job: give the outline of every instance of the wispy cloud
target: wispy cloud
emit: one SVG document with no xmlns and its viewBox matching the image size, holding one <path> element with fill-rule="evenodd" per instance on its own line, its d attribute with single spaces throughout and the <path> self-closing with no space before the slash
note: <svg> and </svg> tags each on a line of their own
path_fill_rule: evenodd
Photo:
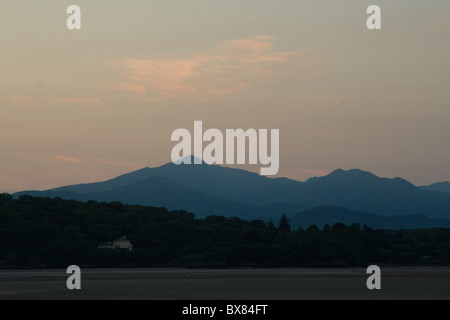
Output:
<svg viewBox="0 0 450 320">
<path fill-rule="evenodd" d="M 82 164 L 88 166 L 99 165 L 103 166 L 124 167 L 139 169 L 145 167 L 143 164 L 135 162 L 124 161 L 112 159 L 100 158 L 80 158 L 63 155 L 58 155 L 53 157 L 53 159 L 64 162 L 74 164 Z"/>
<path fill-rule="evenodd" d="M 73 157 L 62 155 L 58 155 L 53 157 L 54 159 L 60 161 L 75 164 L 82 164 L 82 161 L 80 159 Z"/>
<path fill-rule="evenodd" d="M 143 94 L 147 92 L 147 90 L 145 86 L 133 83 L 119 83 L 115 84 L 112 84 L 107 86 L 107 88 L 119 91 L 126 91 L 138 94 Z"/>
<path fill-rule="evenodd" d="M 79 157 L 64 155 L 63 154 L 57 155 L 43 155 L 30 153 L 10 152 L 4 153 L 8 156 L 33 161 L 37 159 L 46 161 L 50 160 L 70 164 L 76 164 L 81 165 L 87 167 L 95 168 L 101 166 L 107 167 L 128 168 L 132 168 L 139 169 L 145 167 L 146 165 L 137 162 L 125 161 L 117 159 L 104 158 L 92 157 Z"/>
<path fill-rule="evenodd" d="M 335 100 L 333 105 L 336 106 L 338 106 L 345 98 L 344 96 L 340 96 Z"/>
<path fill-rule="evenodd" d="M 47 98 L 37 97 L 32 97 L 17 95 L 12 95 L 8 97 L 8 100 L 16 104 L 31 104 L 29 103 L 38 104 L 46 103 L 57 104 L 67 104 L 83 106 L 98 106 L 103 104 L 103 100 L 99 98 L 91 97 L 51 97 Z"/>
<path fill-rule="evenodd" d="M 139 169 L 145 167 L 145 165 L 138 163 L 134 162 L 120 161 L 116 160 L 108 159 L 95 158 L 97 159 L 94 159 L 95 163 L 99 164 L 100 165 L 105 165 L 121 167 L 127 167 Z"/>
<path fill-rule="evenodd" d="M 168 59 L 126 59 L 118 62 L 123 69 L 123 82 L 108 85 L 110 89 L 129 92 L 143 96 L 149 100 L 156 101 L 177 98 L 203 99 L 211 97 L 232 94 L 252 87 L 265 85 L 281 79 L 286 80 L 295 78 L 306 79 L 322 75 L 324 71 L 322 60 L 315 55 L 313 51 L 308 49 L 295 51 L 281 52 L 275 51 L 275 38 L 267 36 L 255 36 L 247 39 L 233 39 L 216 44 L 209 52 L 188 57 Z"/>
<path fill-rule="evenodd" d="M 74 104 L 84 106 L 101 105 L 103 104 L 103 100 L 99 98 L 80 98 L 73 97 L 69 98 L 50 98 L 49 100 L 50 102 L 59 104 L 63 103 L 70 104 Z"/>
<path fill-rule="evenodd" d="M 12 95 L 8 97 L 8 100 L 12 101 L 13 103 L 20 104 L 28 103 L 32 101 L 32 98 L 24 96 L 16 95 Z"/>
</svg>

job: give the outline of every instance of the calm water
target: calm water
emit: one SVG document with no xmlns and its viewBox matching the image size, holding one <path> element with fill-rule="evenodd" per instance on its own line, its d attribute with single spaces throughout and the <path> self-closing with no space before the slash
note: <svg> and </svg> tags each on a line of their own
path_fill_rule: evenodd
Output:
<svg viewBox="0 0 450 320">
<path fill-rule="evenodd" d="M 251 299 L 255 300 L 330 299 L 441 299 L 450 300 L 450 268 L 382 268 L 382 291 L 369 291 L 366 286 L 366 270 L 360 269 L 275 269 L 253 270 L 197 270 L 175 269 L 94 269 L 82 271 L 82 291 L 69 291 L 66 287 L 67 276 L 64 270 L 6 271 L 0 271 L 0 299 L 132 299 L 231 300 Z"/>
</svg>

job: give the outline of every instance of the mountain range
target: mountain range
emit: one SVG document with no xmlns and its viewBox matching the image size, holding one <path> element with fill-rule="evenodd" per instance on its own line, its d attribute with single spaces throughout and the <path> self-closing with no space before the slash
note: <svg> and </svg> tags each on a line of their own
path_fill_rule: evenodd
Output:
<svg viewBox="0 0 450 320">
<path fill-rule="evenodd" d="M 348 226 L 355 224 L 366 225 L 376 229 L 415 229 L 439 227 L 450 228 L 450 220 L 440 219 L 432 219 L 423 214 L 394 216 L 388 217 L 371 213 L 354 211 L 344 207 L 330 206 L 324 206 L 305 211 L 290 218 L 290 223 L 297 228 L 301 227 L 305 229 L 312 225 L 321 226 L 327 225 L 332 226 L 336 223 L 342 223 Z"/>
<path fill-rule="evenodd" d="M 438 182 L 440 183 L 436 183 L 426 186 L 421 186 L 420 188 L 424 190 L 435 191 L 446 193 L 450 194 L 450 182 Z"/>
<path fill-rule="evenodd" d="M 92 200 L 108 202 L 117 201 L 129 204 L 163 207 L 170 209 L 183 209 L 193 212 L 200 218 L 210 215 L 234 216 L 249 220 L 251 219 L 278 220 L 283 212 L 290 217 L 293 227 L 304 226 L 313 221 L 320 226 L 326 221 L 339 218 L 339 222 L 360 223 L 378 227 L 389 226 L 394 229 L 406 227 L 413 228 L 435 226 L 450 226 L 450 194 L 433 190 L 433 185 L 428 187 L 417 187 L 402 178 L 389 179 L 378 177 L 371 173 L 356 169 L 347 171 L 337 170 L 324 177 L 312 178 L 304 182 L 281 178 L 269 178 L 244 170 L 206 164 L 192 165 L 170 163 L 156 168 L 145 168 L 102 182 L 67 186 L 44 191 L 25 191 L 14 194 L 15 197 L 26 195 L 79 200 L 83 201 Z M 333 219 L 328 215 L 332 213 Z"/>
</svg>

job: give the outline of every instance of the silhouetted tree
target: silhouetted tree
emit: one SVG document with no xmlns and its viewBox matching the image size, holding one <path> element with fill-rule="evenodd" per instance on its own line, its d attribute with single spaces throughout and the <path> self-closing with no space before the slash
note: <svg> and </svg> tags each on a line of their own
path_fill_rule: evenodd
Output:
<svg viewBox="0 0 450 320">
<path fill-rule="evenodd" d="M 320 232 L 320 229 L 315 225 L 313 225 L 307 228 L 307 232 L 316 232 L 314 233 Z"/>
<path fill-rule="evenodd" d="M 275 225 L 273 221 L 269 221 L 267 225 L 268 229 L 272 231 L 275 230 L 276 230 L 276 229 Z"/>
<path fill-rule="evenodd" d="M 339 223 L 335 223 L 332 228 L 334 230 L 346 229 L 348 227 L 345 224 L 341 223 L 337 222 Z"/>
<path fill-rule="evenodd" d="M 0 201 L 8 201 L 12 200 L 12 196 L 10 194 L 4 193 L 2 194 L 0 194 Z"/>
<path fill-rule="evenodd" d="M 357 230 L 360 231 L 361 229 L 361 225 L 359 223 L 355 223 L 353 224 L 349 227 L 353 230 Z"/>
<path fill-rule="evenodd" d="M 195 219 L 195 215 L 182 210 L 172 211 L 162 208 L 125 205 L 118 203 L 81 202 L 68 200 L 44 198 L 24 197 L 13 199 L 8 195 L 0 194 L 0 269 L 21 268 L 62 268 L 72 264 L 94 267 L 241 267 L 258 267 L 331 266 L 338 262 L 344 266 L 366 266 L 376 262 L 403 265 L 450 265 L 450 229 L 425 229 L 396 231 L 388 230 L 374 230 L 364 225 L 362 231 L 356 223 L 350 227 L 335 223 L 333 231 L 321 232 L 315 224 L 304 231 L 300 228 L 295 232 L 284 232 L 291 230 L 287 216 L 282 215 L 278 229 L 271 221 L 266 225 L 261 219 L 250 222 L 236 218 L 213 216 L 203 219 Z M 124 235 L 132 241 L 135 249 L 131 252 L 118 250 L 98 250 L 98 243 L 111 241 Z M 323 230 L 331 228 L 326 225 Z"/>
<path fill-rule="evenodd" d="M 279 222 L 279 229 L 280 231 L 289 232 L 291 231 L 291 226 L 287 217 L 286 214 L 283 214 Z"/>
</svg>

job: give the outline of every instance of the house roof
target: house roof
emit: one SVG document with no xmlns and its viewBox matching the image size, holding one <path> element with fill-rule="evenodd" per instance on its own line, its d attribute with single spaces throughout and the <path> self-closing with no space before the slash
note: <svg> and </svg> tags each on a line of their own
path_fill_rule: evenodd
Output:
<svg viewBox="0 0 450 320">
<path fill-rule="evenodd" d="M 120 238 L 116 240 L 114 241 L 117 242 L 130 241 L 124 236 Z"/>
</svg>

